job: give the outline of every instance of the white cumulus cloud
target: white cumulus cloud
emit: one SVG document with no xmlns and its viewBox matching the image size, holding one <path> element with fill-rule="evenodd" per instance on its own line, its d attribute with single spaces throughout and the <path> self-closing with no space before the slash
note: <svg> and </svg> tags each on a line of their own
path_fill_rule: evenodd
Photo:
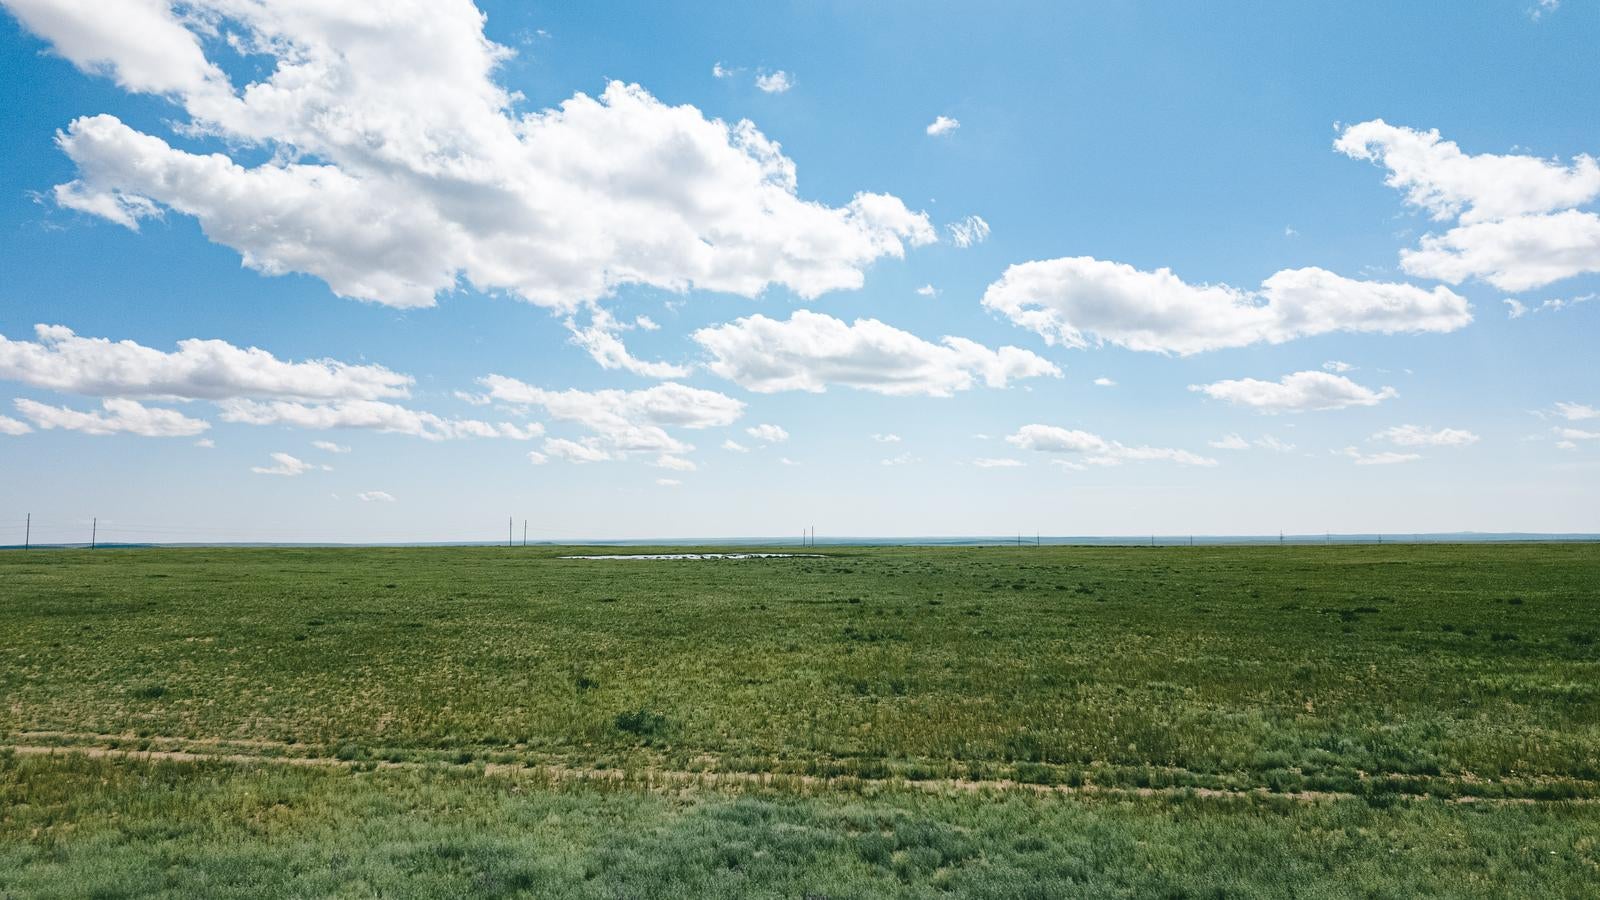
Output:
<svg viewBox="0 0 1600 900">
<path fill-rule="evenodd" d="M 1080 468 L 1085 465 L 1114 466 L 1128 462 L 1149 461 L 1164 461 L 1193 466 L 1215 466 L 1217 461 L 1185 450 L 1144 446 L 1129 446 L 1088 432 L 1038 424 L 1028 424 L 1006 438 L 1007 442 L 1021 449 L 1058 455 L 1056 461 L 1071 468 Z"/>
<path fill-rule="evenodd" d="M 1576 209 L 1544 215 L 1531 215 L 1456 227 L 1440 235 L 1428 234 L 1421 239 L 1417 249 L 1401 250 L 1401 267 L 1411 275 L 1436 279 L 1453 284 L 1477 277 L 1502 290 L 1515 291 L 1534 289 L 1580 274 L 1600 272 L 1600 215 Z"/>
<path fill-rule="evenodd" d="M 57 203 L 129 227 L 168 211 L 196 219 L 209 239 L 237 250 L 247 266 L 269 275 L 296 272 L 318 277 L 343 296 L 401 307 L 427 306 L 462 282 L 568 311 L 631 283 L 678 291 L 698 288 L 750 296 L 778 284 L 805 296 L 859 287 L 870 262 L 937 238 L 926 216 L 885 194 L 861 193 L 840 207 L 801 198 L 793 162 L 749 121 L 723 122 L 690 105 L 667 106 L 640 86 L 613 81 L 597 96 L 578 93 L 554 107 L 523 114 L 497 74 L 514 52 L 485 38 L 483 14 L 469 2 L 264 3 L 210 0 L 100 4 L 53 0 L 8 0 L 25 26 L 85 72 L 107 75 L 126 91 L 159 96 L 182 110 L 174 132 L 211 145 L 196 153 L 102 113 L 74 119 L 58 136 L 58 145 L 76 167 L 76 177 L 54 189 Z M 239 88 L 223 73 L 216 60 L 238 51 L 263 61 Z M 769 73 L 762 88 L 777 91 L 793 82 L 785 73 Z"/>
<path fill-rule="evenodd" d="M 358 493 L 357 498 L 364 502 L 372 502 L 391 503 L 395 502 L 395 497 L 389 493 L 384 491 L 367 491 Z"/>
<path fill-rule="evenodd" d="M 18 436 L 32 432 L 33 428 L 25 422 L 4 415 L 0 415 L 0 434 L 14 436 Z"/>
<path fill-rule="evenodd" d="M 1525 155 L 1465 154 L 1455 142 L 1443 139 L 1437 130 L 1421 131 L 1376 119 L 1344 128 L 1334 146 L 1338 151 L 1356 159 L 1368 160 L 1389 169 L 1385 184 L 1405 192 L 1405 203 L 1425 210 L 1437 221 L 1458 218 L 1464 224 L 1553 211 L 1577 206 L 1600 197 L 1600 165 L 1592 156 L 1580 155 L 1569 165 Z"/>
<path fill-rule="evenodd" d="M 957 119 L 939 114 L 925 129 L 927 136 L 939 136 L 949 134 L 960 128 L 961 124 Z"/>
<path fill-rule="evenodd" d="M 543 433 L 542 425 L 535 423 L 525 426 L 507 422 L 491 423 L 477 420 L 448 418 L 383 401 L 353 400 L 322 404 L 308 404 L 291 401 L 227 400 L 219 404 L 223 421 L 261 426 L 280 425 L 315 430 L 349 428 L 410 435 L 430 440 L 444 440 L 470 438 L 501 438 L 517 440 L 531 440 Z"/>
<path fill-rule="evenodd" d="M 632 324 L 619 322 L 603 309 L 595 308 L 590 310 L 589 325 L 580 326 L 575 317 L 567 318 L 566 325 L 572 334 L 571 342 L 585 350 L 604 370 L 620 369 L 651 378 L 682 378 L 690 373 L 690 367 L 663 362 L 652 362 L 638 359 L 632 355 L 620 337 L 619 332 L 635 329 L 652 330 L 659 328 L 654 322 L 642 316 Z"/>
<path fill-rule="evenodd" d="M 667 433 L 666 427 L 700 429 L 730 425 L 743 414 L 744 402 L 720 393 L 669 382 L 645 390 L 550 391 L 502 375 L 491 375 L 478 379 L 487 399 L 515 406 L 543 408 L 552 418 L 578 423 L 595 434 L 583 444 L 589 452 L 574 451 L 562 441 L 563 450 L 552 453 L 546 445 L 546 452 L 562 458 L 596 461 L 630 453 L 682 454 L 693 447 Z"/>
<path fill-rule="evenodd" d="M 1453 284 L 1476 277 L 1506 291 L 1528 290 L 1583 273 L 1600 271 L 1600 214 L 1577 209 L 1600 198 L 1600 163 L 1592 156 L 1580 154 L 1567 163 L 1525 155 L 1468 154 L 1433 130 L 1421 131 L 1376 119 L 1344 128 L 1334 145 L 1339 152 L 1383 166 L 1389 172 L 1385 183 L 1404 192 L 1404 202 L 1427 212 L 1434 221 L 1457 223 L 1443 233 L 1423 235 L 1417 248 L 1401 252 L 1401 267 L 1411 275 L 1438 279 Z"/>
<path fill-rule="evenodd" d="M 1593 406 L 1571 402 L 1557 402 L 1555 405 L 1558 415 L 1570 421 L 1581 421 L 1591 419 L 1600 418 L 1600 410 Z"/>
<path fill-rule="evenodd" d="M 1449 332 L 1472 322 L 1469 304 L 1463 297 L 1441 286 L 1429 290 L 1406 284 L 1352 280 L 1319 268 L 1285 269 L 1269 277 L 1255 293 L 1220 284 L 1189 284 L 1164 267 L 1153 272 L 1086 256 L 1014 264 L 984 292 L 983 305 L 1054 343 L 1077 348 L 1106 342 L 1135 350 L 1184 355 L 1263 342 L 1272 343 L 1332 332 Z"/>
<path fill-rule="evenodd" d="M 148 437 L 184 437 L 199 434 L 210 427 L 208 422 L 186 416 L 174 410 L 150 407 L 129 399 L 110 398 L 101 401 L 102 411 L 82 411 L 64 407 L 52 406 L 26 399 L 18 399 L 13 402 L 20 413 L 37 427 L 45 430 L 60 429 L 76 431 L 99 436 L 125 433 Z"/>
<path fill-rule="evenodd" d="M 82 337 L 63 325 L 35 325 L 36 341 L 12 340 L 0 334 L 0 378 L 58 391 L 101 397 L 171 398 L 216 400 L 239 397 L 312 399 L 371 399 L 408 396 L 413 378 L 376 365 L 353 365 L 329 359 L 289 363 L 259 348 L 241 348 L 220 340 L 179 340 L 176 351 L 168 352 L 127 341 Z"/>
<path fill-rule="evenodd" d="M 753 438 L 768 444 L 780 443 L 789 439 L 789 433 L 781 427 L 773 424 L 760 424 L 746 429 L 746 433 Z"/>
<path fill-rule="evenodd" d="M 945 337 L 938 345 L 874 319 L 857 319 L 853 324 L 810 310 L 796 310 L 786 322 L 756 315 L 696 331 L 692 338 L 711 353 L 710 371 L 759 394 L 793 390 L 822 392 L 832 383 L 888 395 L 947 396 L 981 383 L 998 389 L 1017 379 L 1060 375 L 1059 367 L 1029 351 L 1007 345 L 995 351 L 964 338 Z"/>
<path fill-rule="evenodd" d="M 596 441 L 590 440 L 581 442 L 560 438 L 551 438 L 546 441 L 543 448 L 545 454 L 564 461 L 579 464 L 605 461 L 613 458 L 611 454 L 598 446 Z"/>
<path fill-rule="evenodd" d="M 341 445 L 334 442 L 318 440 L 312 442 L 312 447 L 328 452 L 338 454 L 345 454 L 351 452 L 351 448 L 346 445 Z"/>
<path fill-rule="evenodd" d="M 1255 409 L 1264 413 L 1298 412 L 1331 410 L 1355 406 L 1370 406 L 1399 395 L 1391 386 L 1374 390 L 1358 384 L 1345 377 L 1321 371 L 1301 371 L 1284 376 L 1276 382 L 1248 378 L 1224 380 L 1210 384 L 1188 386 L 1191 391 L 1201 392 L 1212 398 Z"/>
<path fill-rule="evenodd" d="M 765 93 L 783 93 L 789 91 L 794 85 L 793 77 L 785 71 L 778 70 L 769 73 L 765 72 L 758 74 L 755 81 L 756 87 Z"/>
</svg>

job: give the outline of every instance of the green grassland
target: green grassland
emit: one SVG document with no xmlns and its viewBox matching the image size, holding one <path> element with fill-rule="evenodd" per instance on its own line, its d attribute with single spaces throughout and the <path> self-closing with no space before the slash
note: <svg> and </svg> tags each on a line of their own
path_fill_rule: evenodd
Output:
<svg viewBox="0 0 1600 900">
<path fill-rule="evenodd" d="M 0 553 L 0 839 L 0 896 L 157 894 L 651 896 L 1242 896 L 1589 895 L 1600 875 L 1600 547 L 1589 544 L 1217 548 L 827 548 L 824 558 L 686 561 L 568 561 L 560 548 L 115 550 Z"/>
</svg>

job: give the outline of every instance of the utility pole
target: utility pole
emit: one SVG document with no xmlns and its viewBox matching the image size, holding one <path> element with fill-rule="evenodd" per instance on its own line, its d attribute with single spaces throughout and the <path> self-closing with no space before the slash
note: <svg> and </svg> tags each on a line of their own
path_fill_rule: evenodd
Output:
<svg viewBox="0 0 1600 900">
<path fill-rule="evenodd" d="M 92 518 L 91 546 L 91 550 L 96 549 L 97 541 L 97 517 Z"/>
</svg>

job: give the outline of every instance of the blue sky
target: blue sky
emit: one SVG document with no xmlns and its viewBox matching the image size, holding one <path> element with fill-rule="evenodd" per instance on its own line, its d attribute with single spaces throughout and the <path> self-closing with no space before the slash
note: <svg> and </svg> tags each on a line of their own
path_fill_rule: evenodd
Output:
<svg viewBox="0 0 1600 900">
<path fill-rule="evenodd" d="M 849 534 L 864 535 L 1513 531 L 1600 531 L 1600 375 L 1594 362 L 1600 287 L 1600 8 L 1591 3 L 1233 5 L 1220 11 L 1173 4 L 369 4 L 352 13 L 292 2 L 142 0 L 85 15 L 63 0 L 0 0 L 0 133 L 7 164 L 0 172 L 0 544 L 33 512 L 36 539 L 79 541 L 92 517 L 111 540 L 434 540 L 494 538 L 510 515 L 535 539 Z"/>
</svg>

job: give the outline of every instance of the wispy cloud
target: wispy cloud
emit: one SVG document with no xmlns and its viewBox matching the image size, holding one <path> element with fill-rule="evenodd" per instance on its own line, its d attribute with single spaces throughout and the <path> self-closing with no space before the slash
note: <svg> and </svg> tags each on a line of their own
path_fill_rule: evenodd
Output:
<svg viewBox="0 0 1600 900">
<path fill-rule="evenodd" d="M 257 474 L 293 477 L 321 469 L 327 471 L 333 470 L 329 466 L 310 463 L 283 452 L 275 452 L 270 454 L 270 458 L 274 461 L 274 465 L 252 467 L 250 471 Z"/>
<path fill-rule="evenodd" d="M 952 241 L 958 248 L 966 248 L 985 242 L 991 233 L 990 225 L 982 217 L 975 215 L 970 215 L 963 219 L 946 226 L 951 236 Z"/>
<path fill-rule="evenodd" d="M 1416 461 L 1424 458 L 1419 454 L 1388 451 L 1373 453 L 1363 453 L 1357 447 L 1345 447 L 1342 451 L 1331 451 L 1337 454 L 1351 458 L 1355 464 L 1364 466 L 1401 464 Z"/>
<path fill-rule="evenodd" d="M 1401 446 L 1415 447 L 1422 446 L 1465 446 L 1477 443 L 1480 439 L 1479 435 L 1467 430 L 1450 428 L 1432 429 L 1410 424 L 1392 426 L 1371 436 L 1370 440 L 1392 443 Z"/>
</svg>

